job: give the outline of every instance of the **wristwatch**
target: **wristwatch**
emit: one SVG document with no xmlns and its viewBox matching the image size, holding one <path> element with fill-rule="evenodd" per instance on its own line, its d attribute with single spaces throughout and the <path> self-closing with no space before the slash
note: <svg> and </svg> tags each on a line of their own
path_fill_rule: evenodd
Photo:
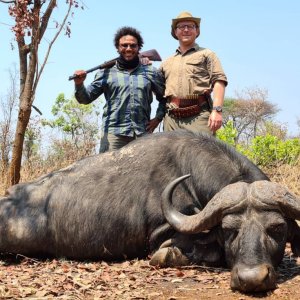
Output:
<svg viewBox="0 0 300 300">
<path fill-rule="evenodd" d="M 215 106 L 211 109 L 217 111 L 218 112 L 222 112 L 222 106 Z"/>
</svg>

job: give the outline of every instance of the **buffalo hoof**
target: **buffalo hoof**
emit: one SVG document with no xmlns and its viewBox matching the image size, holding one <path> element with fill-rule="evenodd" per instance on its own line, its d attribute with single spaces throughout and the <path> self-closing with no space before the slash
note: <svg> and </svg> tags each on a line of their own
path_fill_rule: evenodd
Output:
<svg viewBox="0 0 300 300">
<path fill-rule="evenodd" d="M 253 267 L 242 265 L 236 266 L 232 269 L 231 276 L 231 288 L 234 290 L 238 290 L 242 292 L 263 292 L 275 289 L 276 287 L 276 273 L 273 267 L 267 264 L 264 264 Z"/>
<path fill-rule="evenodd" d="M 154 253 L 149 263 L 154 266 L 165 267 L 173 267 L 187 265 L 189 264 L 189 261 L 187 257 L 181 253 L 181 251 L 176 247 L 169 247 L 165 248 L 162 248 L 158 250 L 158 251 Z"/>
</svg>

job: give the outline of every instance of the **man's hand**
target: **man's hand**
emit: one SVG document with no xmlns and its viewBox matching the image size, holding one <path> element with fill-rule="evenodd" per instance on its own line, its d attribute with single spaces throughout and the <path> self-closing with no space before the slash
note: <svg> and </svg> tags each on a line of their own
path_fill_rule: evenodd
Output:
<svg viewBox="0 0 300 300">
<path fill-rule="evenodd" d="M 75 85 L 82 85 L 85 79 L 86 79 L 86 75 L 87 75 L 86 71 L 82 70 L 78 70 L 74 72 L 75 73 L 73 74 L 77 76 L 74 78 Z"/>
<path fill-rule="evenodd" d="M 208 122 L 208 127 L 210 127 L 211 131 L 216 132 L 222 125 L 222 112 L 218 112 L 214 110 L 213 110 L 210 115 Z"/>
<path fill-rule="evenodd" d="M 154 131 L 161 121 L 161 120 L 157 118 L 154 118 L 150 120 L 147 125 L 146 129 L 148 133 L 153 133 Z"/>
<path fill-rule="evenodd" d="M 142 65 L 151 65 L 152 63 L 152 61 L 147 57 L 140 57 L 140 61 Z"/>
</svg>

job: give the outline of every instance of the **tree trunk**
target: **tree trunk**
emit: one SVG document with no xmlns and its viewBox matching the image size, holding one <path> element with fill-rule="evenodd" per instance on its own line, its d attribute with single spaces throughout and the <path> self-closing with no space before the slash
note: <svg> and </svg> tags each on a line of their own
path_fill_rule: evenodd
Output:
<svg viewBox="0 0 300 300">
<path fill-rule="evenodd" d="M 48 5 L 42 14 L 41 12 L 41 8 L 47 1 L 36 0 L 32 1 L 28 1 L 27 6 L 24 11 L 24 2 L 15 1 L 15 7 L 19 8 L 18 10 L 14 10 L 14 14 L 16 22 L 17 28 L 24 26 L 23 21 L 28 20 L 32 21 L 32 23 L 25 25 L 31 29 L 31 41 L 28 45 L 25 42 L 24 36 L 16 33 L 16 37 L 18 45 L 20 68 L 20 99 L 17 125 L 13 147 L 11 164 L 9 168 L 8 177 L 6 184 L 6 188 L 19 182 L 20 176 L 23 147 L 26 129 L 30 119 L 31 113 L 31 109 L 34 99 L 37 85 L 41 74 L 47 61 L 49 53 L 53 44 L 63 28 L 71 10 L 71 7 L 78 3 L 75 1 L 67 1 L 69 8 L 61 25 L 58 29 L 53 39 L 50 43 L 48 50 L 41 68 L 39 68 L 38 57 L 38 53 L 39 45 L 48 26 L 48 23 L 53 10 L 56 6 L 57 0 L 49 0 Z M 18 15 L 19 11 L 24 13 L 26 15 Z"/>
<path fill-rule="evenodd" d="M 33 88 L 34 86 L 37 67 L 38 56 L 38 48 L 40 40 L 39 23 L 39 17 L 41 6 L 37 1 L 33 9 L 33 13 L 36 17 L 32 25 L 32 32 L 31 43 L 28 45 L 25 44 L 24 36 L 17 38 L 20 66 L 20 97 L 18 117 L 14 141 L 13 145 L 12 158 L 10 165 L 6 187 L 7 188 L 11 185 L 17 184 L 20 180 L 20 176 L 22 156 L 25 133 L 31 114 L 31 107 L 35 96 Z M 29 55 L 29 61 L 27 60 Z"/>
<path fill-rule="evenodd" d="M 29 122 L 30 117 L 31 113 L 31 105 L 24 108 L 21 107 L 18 114 L 18 118 L 15 136 L 14 142 L 11 162 L 8 177 L 8 186 L 13 185 L 19 182 L 20 178 L 21 163 L 22 157 L 23 146 L 25 134 L 26 129 Z M 21 102 L 25 102 L 29 100 L 21 100 Z"/>
</svg>

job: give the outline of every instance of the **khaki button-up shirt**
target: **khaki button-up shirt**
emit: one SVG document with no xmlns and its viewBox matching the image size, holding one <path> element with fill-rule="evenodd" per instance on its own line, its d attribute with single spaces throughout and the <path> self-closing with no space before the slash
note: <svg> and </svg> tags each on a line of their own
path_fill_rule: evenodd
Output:
<svg viewBox="0 0 300 300">
<path fill-rule="evenodd" d="M 165 97 L 184 97 L 191 94 L 203 94 L 204 90 L 211 90 L 215 82 L 219 80 L 224 82 L 227 86 L 227 79 L 220 62 L 218 58 L 214 52 L 206 48 L 202 48 L 195 44 L 195 46 L 183 54 L 177 49 L 176 53 L 171 57 L 167 59 L 162 63 L 160 68 L 166 80 L 166 84 Z"/>
</svg>

